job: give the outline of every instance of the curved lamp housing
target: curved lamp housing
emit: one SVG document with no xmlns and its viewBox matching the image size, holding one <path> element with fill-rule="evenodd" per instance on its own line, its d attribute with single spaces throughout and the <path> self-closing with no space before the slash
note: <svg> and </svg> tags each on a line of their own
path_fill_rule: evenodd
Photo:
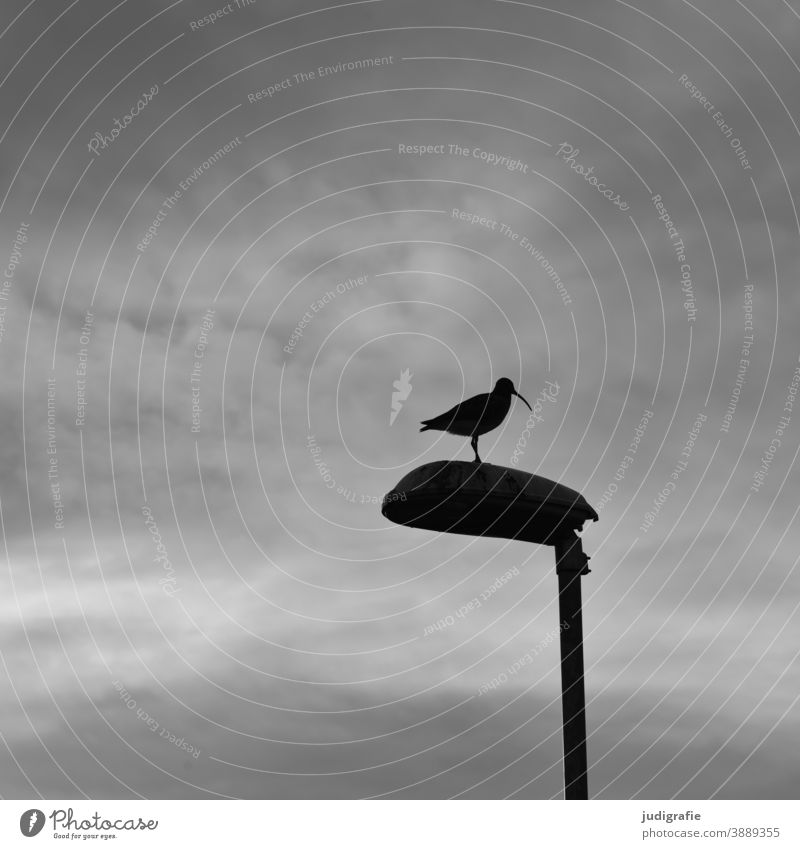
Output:
<svg viewBox="0 0 800 849">
<path fill-rule="evenodd" d="M 382 514 L 393 523 L 434 531 L 506 538 L 535 543 L 555 545 L 559 541 L 572 536 L 587 520 L 598 521 L 598 515 L 581 494 L 557 482 L 526 472 L 485 463 L 458 461 L 438 461 L 420 466 L 403 477 L 383 499 Z"/>
</svg>

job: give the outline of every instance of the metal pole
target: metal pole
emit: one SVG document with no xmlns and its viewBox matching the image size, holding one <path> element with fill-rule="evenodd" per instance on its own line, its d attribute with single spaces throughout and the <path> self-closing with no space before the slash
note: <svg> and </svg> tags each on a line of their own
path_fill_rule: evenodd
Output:
<svg viewBox="0 0 800 849">
<path fill-rule="evenodd" d="M 583 646 L 581 588 L 580 583 L 582 574 L 588 573 L 588 557 L 583 553 L 580 538 L 571 535 L 555 542 L 556 568 L 558 574 L 562 694 L 565 799 L 588 799 Z"/>
</svg>

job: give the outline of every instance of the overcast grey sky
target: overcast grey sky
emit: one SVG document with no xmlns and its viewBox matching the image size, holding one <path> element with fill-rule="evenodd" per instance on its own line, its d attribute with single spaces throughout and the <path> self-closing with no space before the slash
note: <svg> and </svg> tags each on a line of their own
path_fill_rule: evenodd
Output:
<svg viewBox="0 0 800 849">
<path fill-rule="evenodd" d="M 390 525 L 380 514 L 379 500 L 404 474 L 425 461 L 472 458 L 467 439 L 418 430 L 418 423 L 509 376 L 531 403 L 550 385 L 518 466 L 578 489 L 601 515 L 583 536 L 593 572 L 583 580 L 590 794 L 606 798 L 798 797 L 798 453 L 800 449 L 798 239 L 800 6 L 793 0 L 494 2 L 488 0 L 229 3 L 78 0 L 59 5 L 15 2 L 2 31 L 2 215 L 0 513 L 3 541 L 0 793 L 5 797 L 558 798 L 562 787 L 556 588 L 552 550 L 523 543 L 438 535 Z M 480 439 L 483 460 L 508 467 L 529 415 L 518 402 L 501 427 Z M 410 384 L 391 421 L 393 387 L 406 369 Z M 533 658 L 493 690 L 484 690 L 525 655 Z"/>
</svg>

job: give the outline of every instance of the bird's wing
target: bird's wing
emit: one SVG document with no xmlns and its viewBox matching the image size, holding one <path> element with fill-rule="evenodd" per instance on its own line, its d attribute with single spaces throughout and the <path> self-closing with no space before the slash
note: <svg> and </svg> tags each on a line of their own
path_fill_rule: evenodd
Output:
<svg viewBox="0 0 800 849">
<path fill-rule="evenodd" d="M 459 411 L 460 404 L 457 404 L 446 412 L 427 420 L 421 421 L 421 424 L 426 425 L 441 425 L 446 424 L 453 420 Z"/>
</svg>

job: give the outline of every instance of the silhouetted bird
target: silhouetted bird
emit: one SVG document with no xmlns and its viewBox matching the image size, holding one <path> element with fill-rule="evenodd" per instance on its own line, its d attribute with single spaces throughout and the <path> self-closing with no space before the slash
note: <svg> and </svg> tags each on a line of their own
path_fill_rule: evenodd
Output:
<svg viewBox="0 0 800 849">
<path fill-rule="evenodd" d="M 479 436 L 496 428 L 504 419 L 510 407 L 512 394 L 517 396 L 531 409 L 530 404 L 515 390 L 512 380 L 500 377 L 491 393 L 479 394 L 462 402 L 443 414 L 421 422 L 420 432 L 430 429 L 444 431 L 455 435 L 471 437 L 471 446 L 475 453 L 475 462 L 482 462 L 478 454 L 477 445 Z"/>
</svg>

